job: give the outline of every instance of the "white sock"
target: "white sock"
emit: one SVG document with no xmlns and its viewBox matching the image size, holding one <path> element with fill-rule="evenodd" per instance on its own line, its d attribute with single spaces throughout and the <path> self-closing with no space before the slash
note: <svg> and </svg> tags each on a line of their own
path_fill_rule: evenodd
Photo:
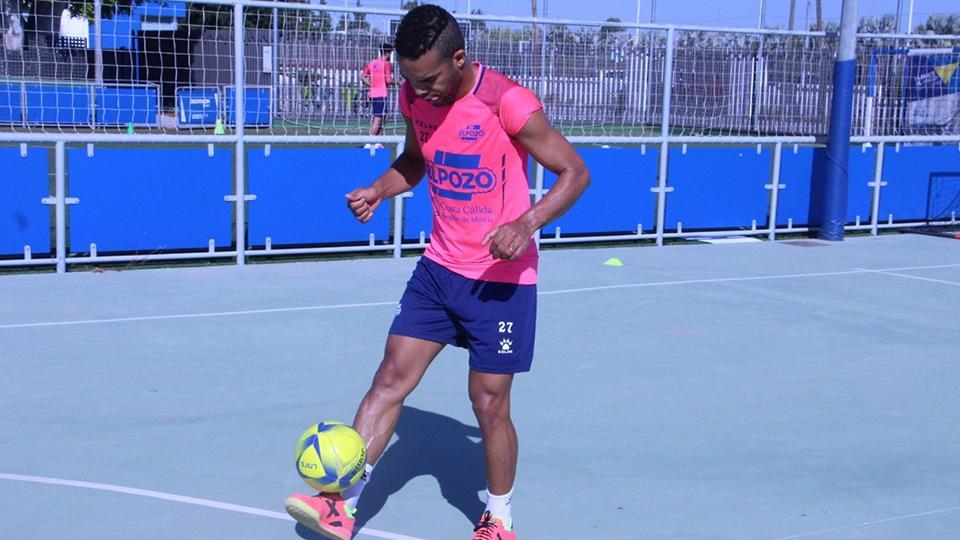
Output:
<svg viewBox="0 0 960 540">
<path fill-rule="evenodd" d="M 355 484 L 343 492 L 342 496 L 346 501 L 346 505 L 356 510 L 358 500 L 362 492 L 372 473 L 373 465 L 369 464 L 365 464 L 365 471 L 360 480 Z"/>
<path fill-rule="evenodd" d="M 511 503 L 513 490 L 503 495 L 493 495 L 488 488 L 487 495 L 486 510 L 496 517 L 501 519 L 508 530 L 512 530 Z"/>
</svg>

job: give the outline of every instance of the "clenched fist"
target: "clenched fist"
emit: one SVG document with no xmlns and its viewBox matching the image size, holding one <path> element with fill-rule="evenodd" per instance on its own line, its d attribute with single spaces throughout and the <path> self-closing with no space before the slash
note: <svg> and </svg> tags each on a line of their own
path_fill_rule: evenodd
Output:
<svg viewBox="0 0 960 540">
<path fill-rule="evenodd" d="M 358 221 L 362 223 L 366 223 L 372 219 L 374 212 L 381 202 L 380 194 L 374 187 L 362 187 L 354 190 L 346 195 L 347 205 Z"/>
</svg>

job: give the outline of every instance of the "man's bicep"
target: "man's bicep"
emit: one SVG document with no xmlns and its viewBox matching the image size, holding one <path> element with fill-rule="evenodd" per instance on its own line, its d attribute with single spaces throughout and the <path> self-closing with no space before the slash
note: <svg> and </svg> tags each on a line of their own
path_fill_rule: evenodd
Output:
<svg viewBox="0 0 960 540">
<path fill-rule="evenodd" d="M 551 172 L 558 174 L 567 168 L 582 161 L 573 146 L 550 124 L 542 110 L 538 110 L 532 114 L 516 137 L 533 158 Z"/>
</svg>

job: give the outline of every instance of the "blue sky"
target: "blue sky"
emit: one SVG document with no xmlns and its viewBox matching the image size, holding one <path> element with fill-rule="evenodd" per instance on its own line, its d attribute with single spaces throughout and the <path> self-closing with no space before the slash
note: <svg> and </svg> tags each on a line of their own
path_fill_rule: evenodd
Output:
<svg viewBox="0 0 960 540">
<path fill-rule="evenodd" d="M 657 5 L 657 22 L 714 26 L 753 27 L 757 25 L 760 8 L 760 0 L 658 0 Z M 630 0 L 538 0 L 542 15 L 545 3 L 549 17 L 602 20 L 612 16 L 631 21 L 636 19 L 637 1 Z M 473 9 L 481 9 L 486 13 L 510 15 L 529 15 L 530 0 L 469 0 Z M 931 13 L 960 13 L 960 0 L 914 0 L 914 25 L 923 23 Z M 786 27 L 789 16 L 789 0 L 767 0 L 767 25 Z M 859 0 L 860 15 L 894 14 L 898 0 Z M 824 20 L 829 21 L 839 21 L 842 0 L 823 0 Z M 466 11 L 468 0 L 432 0 L 436 3 L 450 10 Z M 361 0 L 364 6 L 384 8 L 399 7 L 401 0 Z M 801 28 L 806 18 L 807 0 L 797 0 L 797 25 Z M 641 22 L 649 22 L 651 0 L 640 0 Z M 810 0 L 810 25 L 815 21 L 815 2 Z M 904 6 L 903 20 L 906 25 L 906 10 L 909 0 L 903 0 Z M 338 5 L 346 0 L 327 0 L 330 5 Z M 356 0 L 349 0 L 349 5 L 353 5 Z"/>
</svg>

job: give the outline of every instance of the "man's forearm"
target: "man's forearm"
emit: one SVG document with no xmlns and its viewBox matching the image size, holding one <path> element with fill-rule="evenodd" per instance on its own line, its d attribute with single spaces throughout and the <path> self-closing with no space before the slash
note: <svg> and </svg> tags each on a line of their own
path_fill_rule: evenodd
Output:
<svg viewBox="0 0 960 540">
<path fill-rule="evenodd" d="M 590 181 L 588 172 L 586 168 L 570 168 L 561 172 L 555 184 L 543 198 L 524 213 L 519 220 L 526 225 L 531 233 L 541 228 L 548 223 L 562 216 L 578 199 L 587 187 Z"/>
</svg>

